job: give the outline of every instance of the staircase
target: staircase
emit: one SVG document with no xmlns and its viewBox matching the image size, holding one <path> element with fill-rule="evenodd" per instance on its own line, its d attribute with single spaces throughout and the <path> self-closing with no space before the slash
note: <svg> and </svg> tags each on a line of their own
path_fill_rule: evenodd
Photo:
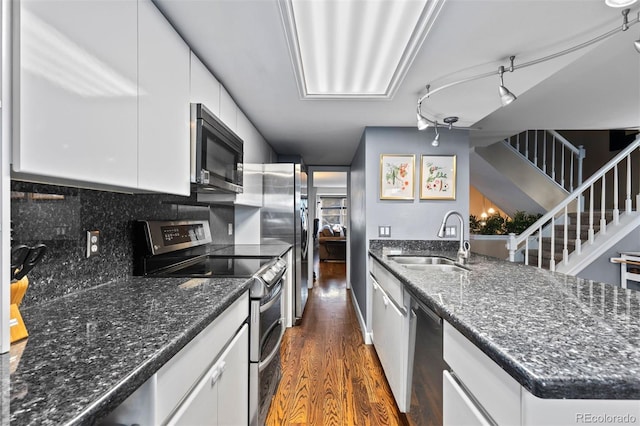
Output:
<svg viewBox="0 0 640 426">
<path fill-rule="evenodd" d="M 519 210 L 534 213 L 545 213 L 564 200 L 569 193 L 582 182 L 582 161 L 584 157 L 584 149 L 574 146 L 555 131 L 532 130 L 523 132 L 488 146 L 474 148 L 470 157 L 471 173 L 474 177 L 474 186 L 508 214 L 512 215 Z"/>
<path fill-rule="evenodd" d="M 507 246 L 510 261 L 520 260 L 525 263 L 573 275 L 578 273 L 632 231 L 640 226 L 640 182 L 632 182 L 632 170 L 640 166 L 637 161 L 633 165 L 632 154 L 640 149 L 640 135 L 636 140 L 580 185 L 561 202 L 520 235 L 510 235 Z"/>
<path fill-rule="evenodd" d="M 530 249 L 528 255 L 528 265 L 535 265 L 546 269 L 550 269 L 550 264 L 552 248 L 552 238 L 548 236 L 543 236 L 537 249 Z M 554 263 L 557 264 L 563 260 L 564 240 L 564 225 L 560 225 L 556 224 L 554 232 L 555 238 L 553 239 L 554 253 Z M 588 240 L 589 236 L 589 213 L 581 213 L 580 240 Z M 577 212 L 567 214 L 569 222 L 567 229 L 568 235 L 577 235 Z M 567 250 L 569 254 L 575 251 L 576 243 L 576 239 L 567 239 Z M 605 219 L 608 224 L 613 221 L 613 210 L 605 211 Z M 600 228 L 599 222 L 593 223 L 593 230 L 594 234 L 599 232 Z M 594 211 L 594 217 L 601 217 L 601 211 Z"/>
</svg>

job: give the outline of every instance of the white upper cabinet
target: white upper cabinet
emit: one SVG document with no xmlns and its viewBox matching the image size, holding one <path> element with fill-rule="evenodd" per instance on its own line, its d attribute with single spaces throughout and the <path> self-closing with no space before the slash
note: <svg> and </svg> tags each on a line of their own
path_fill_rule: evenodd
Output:
<svg viewBox="0 0 640 426">
<path fill-rule="evenodd" d="M 140 189 L 186 195 L 190 194 L 190 142 L 189 113 L 190 49 L 150 0 L 140 0 L 138 12 L 139 104 L 138 171 L 138 185 Z"/>
<path fill-rule="evenodd" d="M 195 103 L 203 103 L 207 109 L 217 116 L 220 116 L 220 84 L 195 54 L 191 51 L 191 72 L 190 95 L 190 102 Z"/>
<path fill-rule="evenodd" d="M 227 127 L 229 127 L 232 131 L 237 132 L 237 111 L 238 109 L 234 101 L 230 95 L 225 88 L 221 86 L 220 99 L 220 113 L 219 117 Z"/>
<path fill-rule="evenodd" d="M 138 177 L 137 132 L 137 0 L 97 0 L 84 2 L 75 0 L 25 0 L 13 3 L 16 15 L 15 61 L 13 167 L 15 171 L 52 177 L 127 187 L 136 187 Z"/>
</svg>

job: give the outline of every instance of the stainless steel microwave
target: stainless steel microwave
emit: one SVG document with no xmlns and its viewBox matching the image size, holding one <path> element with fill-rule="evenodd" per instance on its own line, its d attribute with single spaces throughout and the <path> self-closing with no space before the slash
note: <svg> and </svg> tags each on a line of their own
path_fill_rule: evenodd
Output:
<svg viewBox="0 0 640 426">
<path fill-rule="evenodd" d="M 243 141 L 230 129 L 207 109 L 202 103 L 191 103 L 191 181 L 196 192 L 213 192 L 242 193 L 242 186 Z"/>
</svg>

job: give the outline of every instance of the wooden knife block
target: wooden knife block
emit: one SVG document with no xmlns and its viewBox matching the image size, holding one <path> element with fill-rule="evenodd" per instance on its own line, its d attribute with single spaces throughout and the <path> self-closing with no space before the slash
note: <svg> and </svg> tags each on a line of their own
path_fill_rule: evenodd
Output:
<svg viewBox="0 0 640 426">
<path fill-rule="evenodd" d="M 13 343 L 28 337 L 28 333 L 18 307 L 22 301 L 28 287 L 28 279 L 25 275 L 21 280 L 11 283 L 11 289 L 10 322 L 10 342 Z"/>
</svg>

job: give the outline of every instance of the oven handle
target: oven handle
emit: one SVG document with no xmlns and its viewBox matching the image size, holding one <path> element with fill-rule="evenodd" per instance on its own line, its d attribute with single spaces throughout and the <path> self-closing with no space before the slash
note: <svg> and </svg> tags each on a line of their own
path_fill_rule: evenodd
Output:
<svg viewBox="0 0 640 426">
<path fill-rule="evenodd" d="M 268 302 L 263 305 L 260 306 L 259 312 L 262 313 L 269 309 L 275 303 L 281 298 L 282 289 L 282 285 L 279 285 L 279 287 L 275 294 L 273 294 L 271 298 Z"/>
<path fill-rule="evenodd" d="M 271 353 L 262 361 L 258 362 L 258 371 L 261 372 L 271 363 L 279 352 L 284 333 L 284 327 L 279 337 L 278 342 L 274 347 Z M 282 324 L 282 320 L 280 319 L 271 326 L 269 330 L 265 336 L 265 340 L 273 331 L 276 327 Z"/>
</svg>

